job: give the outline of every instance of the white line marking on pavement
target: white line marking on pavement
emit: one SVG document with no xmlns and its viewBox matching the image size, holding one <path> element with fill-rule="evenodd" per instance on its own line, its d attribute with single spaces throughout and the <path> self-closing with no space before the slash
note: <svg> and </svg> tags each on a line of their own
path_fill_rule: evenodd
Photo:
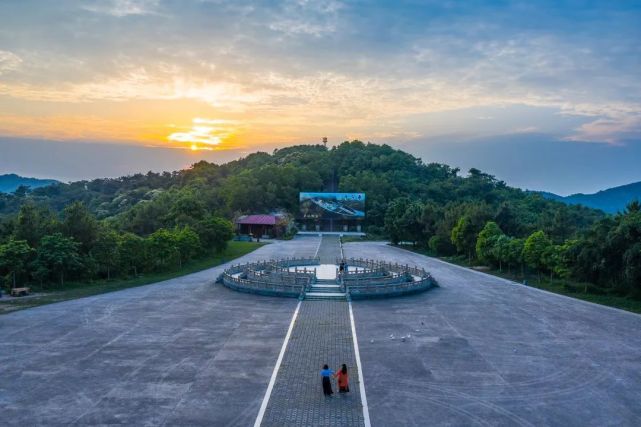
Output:
<svg viewBox="0 0 641 427">
<path fill-rule="evenodd" d="M 364 380 L 361 364 L 360 355 L 357 338 L 353 313 L 352 308 L 352 304 L 353 303 L 349 302 L 349 309 L 350 319 L 354 345 L 355 356 L 359 378 L 359 384 L 362 406 L 363 410 L 364 424 L 365 427 L 371 427 L 367 402 L 365 391 Z"/>
<path fill-rule="evenodd" d="M 314 258 L 317 258 L 318 256 L 319 251 L 322 243 L 322 240 L 323 238 L 321 234 L 319 241 L 319 244 L 318 244 L 316 252 Z"/>
<path fill-rule="evenodd" d="M 281 364 L 297 317 L 302 301 L 299 301 L 296 308 L 291 321 L 279 355 L 275 366 L 266 392 L 259 411 L 258 415 L 254 424 L 254 427 L 260 427 L 272 392 L 279 369 Z"/>
</svg>

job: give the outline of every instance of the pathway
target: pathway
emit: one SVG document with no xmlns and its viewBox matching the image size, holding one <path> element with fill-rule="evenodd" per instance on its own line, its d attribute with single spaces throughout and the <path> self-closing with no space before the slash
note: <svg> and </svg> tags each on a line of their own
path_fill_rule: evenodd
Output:
<svg viewBox="0 0 641 427">
<path fill-rule="evenodd" d="M 359 382 L 358 368 L 350 319 L 350 307 L 343 294 L 342 300 L 316 299 L 302 301 L 289 339 L 285 344 L 286 350 L 277 372 L 276 380 L 270 394 L 264 397 L 269 400 L 263 417 L 261 413 L 256 423 L 264 426 L 300 426 L 304 425 L 325 426 L 365 426 Z M 334 397 L 326 397 L 322 394 L 320 372 L 323 364 L 327 364 L 336 371 L 343 363 L 347 364 L 350 377 L 350 392 L 346 394 L 337 394 L 337 385 L 333 380 Z M 333 263 L 340 254 L 340 244 L 337 236 L 324 236 L 318 250 L 321 263 Z"/>
<path fill-rule="evenodd" d="M 320 244 L 317 255 L 320 259 L 320 264 L 336 264 L 336 258 L 340 256 L 340 243 L 338 235 L 324 235 Z"/>
<path fill-rule="evenodd" d="M 363 426 L 364 422 L 359 389 L 359 380 L 350 323 L 348 303 L 339 301 L 303 301 L 273 388 L 261 426 Z M 337 394 L 337 386 L 333 380 L 334 396 L 330 398 L 322 395 L 320 371 L 325 362 L 335 371 L 343 363 L 347 364 L 350 376 L 350 393 L 343 395 Z"/>
</svg>

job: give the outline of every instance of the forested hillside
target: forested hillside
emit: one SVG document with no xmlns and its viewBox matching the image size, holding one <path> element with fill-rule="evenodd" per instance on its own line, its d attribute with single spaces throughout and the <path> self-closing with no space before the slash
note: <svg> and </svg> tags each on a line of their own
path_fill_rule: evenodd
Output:
<svg viewBox="0 0 641 427">
<path fill-rule="evenodd" d="M 58 181 L 50 179 L 41 179 L 24 177 L 14 174 L 7 174 L 3 175 L 0 175 L 0 192 L 9 193 L 14 192 L 22 186 L 27 187 L 20 191 L 26 190 L 26 188 L 36 188 L 58 183 Z"/>
<path fill-rule="evenodd" d="M 540 192 L 544 197 L 553 200 L 557 200 L 569 204 L 576 205 L 578 204 L 589 207 L 602 210 L 609 213 L 623 212 L 629 203 L 636 200 L 641 202 L 641 181 L 629 184 L 603 190 L 593 194 L 584 194 L 580 193 L 567 196 L 560 196 L 552 193 Z"/>
<path fill-rule="evenodd" d="M 271 154 L 259 153 L 222 165 L 199 162 L 189 169 L 171 173 L 139 175 L 55 185 L 17 194 L 0 195 L 0 268 L 7 281 L 15 276 L 22 282 L 62 280 L 68 274 L 74 277 L 103 277 L 113 274 L 133 274 L 136 270 L 168 268 L 224 242 L 231 234 L 231 219 L 240 214 L 284 211 L 297 214 L 299 191 L 322 191 L 336 187 L 339 191 L 367 193 L 367 232 L 396 241 L 410 241 L 439 255 L 463 254 L 471 260 L 513 268 L 518 267 L 590 281 L 596 285 L 627 295 L 641 286 L 641 216 L 635 204 L 625 214 L 613 217 L 588 208 L 566 205 L 512 187 L 474 168 L 463 176 L 460 171 L 443 164 L 428 163 L 388 146 L 352 141 L 329 149 L 320 145 L 283 148 Z"/>
</svg>

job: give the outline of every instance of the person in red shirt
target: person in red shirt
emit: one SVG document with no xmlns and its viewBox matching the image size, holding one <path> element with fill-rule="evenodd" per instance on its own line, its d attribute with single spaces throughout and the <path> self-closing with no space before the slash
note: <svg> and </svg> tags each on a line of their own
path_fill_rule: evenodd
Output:
<svg viewBox="0 0 641 427">
<path fill-rule="evenodd" d="M 346 364 L 342 364 L 342 368 L 334 375 L 337 379 L 339 390 L 340 393 L 344 393 L 349 392 L 349 377 Z"/>
</svg>

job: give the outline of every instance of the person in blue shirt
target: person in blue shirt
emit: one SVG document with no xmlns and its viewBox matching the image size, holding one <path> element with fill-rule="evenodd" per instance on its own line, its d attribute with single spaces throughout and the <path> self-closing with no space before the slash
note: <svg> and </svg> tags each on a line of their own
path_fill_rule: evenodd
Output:
<svg viewBox="0 0 641 427">
<path fill-rule="evenodd" d="M 330 369 L 329 368 L 327 364 L 326 363 L 321 371 L 321 372 L 323 392 L 325 396 L 331 396 L 333 393 L 330 379 L 333 374 L 334 376 L 334 371 Z"/>
</svg>

